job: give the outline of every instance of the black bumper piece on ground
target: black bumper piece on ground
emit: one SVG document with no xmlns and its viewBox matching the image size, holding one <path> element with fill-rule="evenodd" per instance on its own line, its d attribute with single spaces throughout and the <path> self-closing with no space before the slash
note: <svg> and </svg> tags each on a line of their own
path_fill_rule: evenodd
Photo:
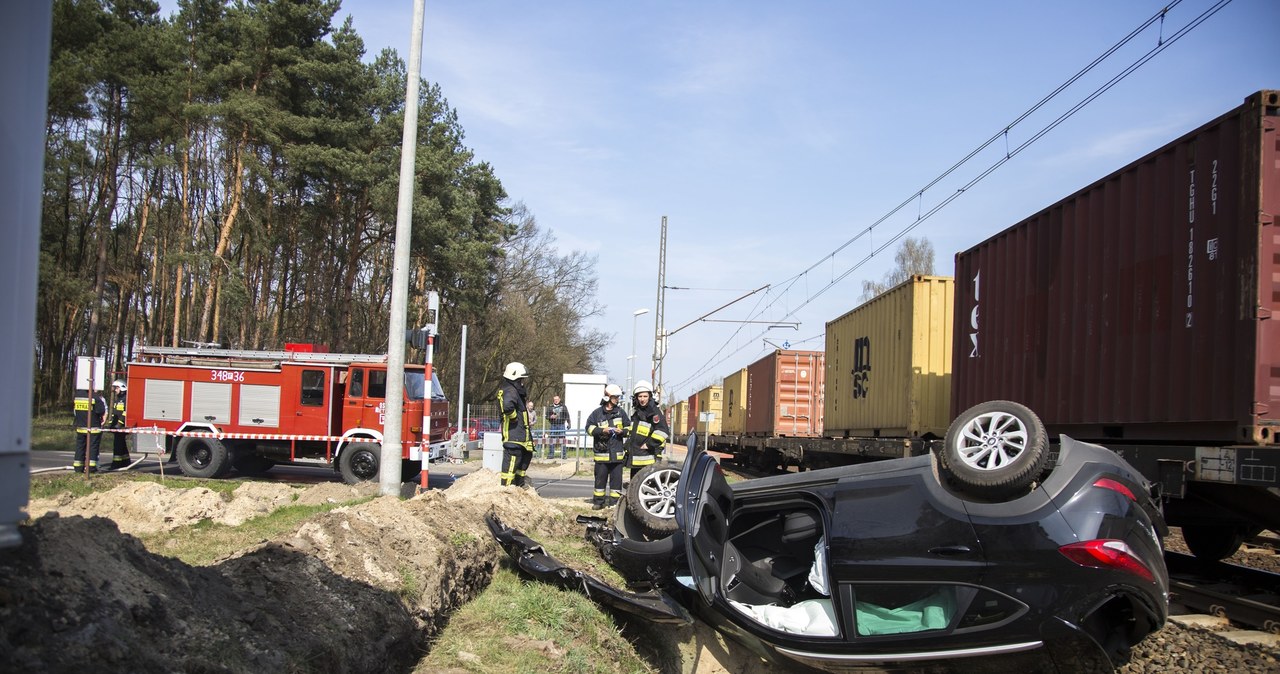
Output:
<svg viewBox="0 0 1280 674">
<path fill-rule="evenodd" d="M 687 611 L 664 593 L 653 591 L 638 594 L 617 589 L 602 580 L 568 567 L 545 552 L 541 545 L 518 530 L 504 525 L 491 513 L 486 515 L 485 520 L 494 538 L 513 560 L 519 569 L 540 581 L 554 584 L 567 589 L 581 591 L 594 601 L 606 607 L 659 623 L 689 624 L 693 620 Z"/>
</svg>

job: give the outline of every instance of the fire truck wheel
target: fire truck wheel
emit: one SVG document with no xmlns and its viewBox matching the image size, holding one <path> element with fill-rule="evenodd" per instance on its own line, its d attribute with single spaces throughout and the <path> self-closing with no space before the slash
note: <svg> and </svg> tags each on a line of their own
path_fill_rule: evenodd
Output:
<svg viewBox="0 0 1280 674">
<path fill-rule="evenodd" d="M 355 484 L 378 479 L 380 461 L 381 445 L 373 442 L 354 442 L 343 449 L 338 461 L 339 471 L 344 482 L 348 484 Z"/>
<path fill-rule="evenodd" d="M 184 437 L 177 443 L 176 452 L 179 465 L 185 475 L 197 478 L 217 478 L 226 475 L 232 468 L 231 457 L 226 447 L 218 440 L 210 438 Z"/>
</svg>

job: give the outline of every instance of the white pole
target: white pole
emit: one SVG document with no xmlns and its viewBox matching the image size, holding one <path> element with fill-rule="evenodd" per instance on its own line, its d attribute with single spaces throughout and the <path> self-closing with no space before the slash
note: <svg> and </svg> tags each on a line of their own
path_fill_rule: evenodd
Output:
<svg viewBox="0 0 1280 674">
<path fill-rule="evenodd" d="M 626 394 L 631 396 L 634 374 L 634 365 L 636 358 L 636 347 L 638 320 L 639 316 L 649 313 L 649 309 L 645 308 L 641 308 L 633 311 L 633 338 L 631 348 L 631 354 L 628 359 L 628 366 L 627 387 Z"/>
<path fill-rule="evenodd" d="M 466 347 L 467 343 L 467 334 L 468 326 L 464 324 L 462 327 L 461 338 L 461 348 L 459 377 L 458 408 L 458 429 L 464 433 L 468 432 L 466 428 L 463 424 L 463 417 L 465 398 Z"/>
<path fill-rule="evenodd" d="M 404 445 L 402 441 L 405 333 L 407 306 L 408 273 L 418 121 L 418 105 L 421 65 L 421 48 L 425 0 L 415 0 L 407 78 L 395 241 L 394 246 L 388 348 L 388 376 L 379 477 L 381 495 L 399 495 Z"/>
</svg>

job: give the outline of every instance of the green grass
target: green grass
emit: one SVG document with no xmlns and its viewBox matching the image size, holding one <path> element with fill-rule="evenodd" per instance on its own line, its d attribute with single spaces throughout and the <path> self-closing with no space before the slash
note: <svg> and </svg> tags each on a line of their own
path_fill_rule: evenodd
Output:
<svg viewBox="0 0 1280 674">
<path fill-rule="evenodd" d="M 68 412 L 64 414 L 48 413 L 33 417 L 31 432 L 31 451 L 43 451 L 56 450 L 71 451 L 75 449 L 75 433 L 72 415 Z M 110 449 L 108 444 L 107 449 L 110 455 Z"/>
<path fill-rule="evenodd" d="M 613 619 L 581 593 L 561 590 L 545 584 L 521 579 L 509 564 L 504 562 L 497 571 L 491 584 L 480 596 L 459 610 L 433 645 L 431 653 L 417 665 L 415 673 L 454 669 L 476 672 L 650 672 L 654 670 L 636 654 L 635 648 L 621 634 Z"/>
</svg>

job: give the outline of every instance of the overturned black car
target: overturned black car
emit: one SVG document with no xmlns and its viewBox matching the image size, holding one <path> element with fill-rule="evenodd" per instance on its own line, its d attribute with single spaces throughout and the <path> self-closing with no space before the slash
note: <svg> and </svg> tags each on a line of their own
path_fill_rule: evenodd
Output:
<svg viewBox="0 0 1280 674">
<path fill-rule="evenodd" d="M 602 518 L 582 516 L 588 537 L 631 586 L 619 589 L 550 558 L 535 541 L 489 517 L 490 529 L 521 569 L 543 580 L 583 590 L 603 605 L 656 621 L 688 621 L 693 613 L 768 660 L 832 671 L 859 669 L 910 669 L 984 671 L 1107 671 L 1127 660 L 1129 648 L 1163 625 L 1168 613 L 1168 578 L 1162 555 L 1163 520 L 1149 484 L 1126 462 L 1104 448 L 1062 437 L 1053 461 L 1045 429 L 1033 412 L 1018 404 L 999 401 L 976 406 L 956 419 L 939 454 L 759 478 L 728 485 L 716 461 L 698 449 L 690 452 L 681 471 L 641 480 L 649 485 L 667 485 L 668 505 L 653 497 L 618 506 L 612 527 Z M 671 534 L 660 535 L 664 516 Z"/>
</svg>

